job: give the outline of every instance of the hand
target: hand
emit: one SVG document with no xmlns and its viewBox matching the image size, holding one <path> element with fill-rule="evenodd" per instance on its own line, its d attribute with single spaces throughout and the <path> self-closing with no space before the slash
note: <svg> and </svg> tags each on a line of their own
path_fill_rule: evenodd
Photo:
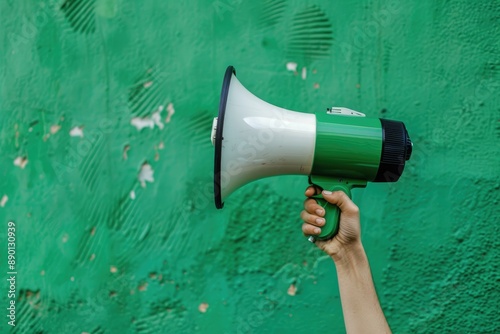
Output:
<svg viewBox="0 0 500 334">
<path fill-rule="evenodd" d="M 353 248 L 360 246 L 361 242 L 360 233 L 360 218 L 359 209 L 345 193 L 341 191 L 337 191 L 332 193 L 323 191 L 322 194 L 325 200 L 334 205 L 337 205 L 341 210 L 338 233 L 331 239 L 323 241 L 316 241 L 315 244 L 326 253 L 336 260 L 352 247 Z M 305 210 L 301 211 L 301 217 L 304 222 L 302 229 L 304 235 L 309 236 L 319 235 L 321 232 L 320 228 L 325 224 L 324 217 L 325 211 L 313 198 L 307 198 L 304 203 Z M 305 196 L 310 197 L 320 192 L 314 187 L 310 186 L 306 189 Z"/>
</svg>

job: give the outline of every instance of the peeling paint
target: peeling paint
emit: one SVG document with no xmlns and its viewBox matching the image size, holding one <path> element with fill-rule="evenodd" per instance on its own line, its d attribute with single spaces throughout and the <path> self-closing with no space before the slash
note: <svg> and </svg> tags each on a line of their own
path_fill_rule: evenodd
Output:
<svg viewBox="0 0 500 334">
<path fill-rule="evenodd" d="M 130 123 L 130 124 L 137 128 L 138 131 L 140 131 L 145 128 L 149 128 L 153 129 L 154 127 L 155 122 L 152 119 L 148 117 L 141 118 L 139 117 L 135 117 L 134 119 L 133 117 Z"/>
<path fill-rule="evenodd" d="M 3 195 L 0 201 L 0 207 L 5 207 L 6 204 L 8 200 L 8 196 L 7 195 Z"/>
<path fill-rule="evenodd" d="M 161 118 L 161 113 L 164 109 L 164 106 L 160 105 L 162 106 L 159 106 L 158 110 L 152 114 L 152 119 L 154 123 L 155 124 L 161 129 L 165 128 L 164 127 L 164 123 L 163 125 Z"/>
<path fill-rule="evenodd" d="M 130 149 L 130 145 L 125 145 L 123 149 L 122 156 L 123 160 L 127 160 L 128 158 L 128 152 Z"/>
<path fill-rule="evenodd" d="M 52 125 L 50 128 L 50 132 L 52 135 L 57 133 L 61 128 L 61 126 L 59 125 Z M 71 136 L 71 133 L 70 134 Z M 83 134 L 82 135 L 83 137 Z"/>
<path fill-rule="evenodd" d="M 28 161 L 27 157 L 18 157 L 13 161 L 14 165 L 20 167 L 22 169 L 24 169 L 28 162 Z"/>
<path fill-rule="evenodd" d="M 167 123 L 169 123 L 170 122 L 173 115 L 174 115 L 175 111 L 173 103 L 169 103 L 167 106 L 167 115 L 165 121 Z"/>
<path fill-rule="evenodd" d="M 72 128 L 69 133 L 71 137 L 78 137 L 82 138 L 84 137 L 83 128 L 85 127 L 81 126 L 76 126 Z"/>
<path fill-rule="evenodd" d="M 199 312 L 204 313 L 206 313 L 209 306 L 209 304 L 207 303 L 201 303 L 198 307 Z"/>
<path fill-rule="evenodd" d="M 141 167 L 140 174 L 139 172 L 138 178 L 140 183 L 142 187 L 146 187 L 146 182 L 152 183 L 154 182 L 154 178 L 153 176 L 154 172 L 151 166 L 151 165 L 146 162 Z"/>
<path fill-rule="evenodd" d="M 288 62 L 286 65 L 286 67 L 288 71 L 297 72 L 297 68 L 298 64 L 295 62 Z"/>
<path fill-rule="evenodd" d="M 149 128 L 152 129 L 156 126 L 161 129 L 160 130 L 164 128 L 164 124 L 162 122 L 161 117 L 161 113 L 164 109 L 164 106 L 160 105 L 156 111 L 152 113 L 151 117 L 136 117 L 132 118 L 130 124 L 134 126 L 139 131 L 140 131 L 145 128 Z"/>
</svg>

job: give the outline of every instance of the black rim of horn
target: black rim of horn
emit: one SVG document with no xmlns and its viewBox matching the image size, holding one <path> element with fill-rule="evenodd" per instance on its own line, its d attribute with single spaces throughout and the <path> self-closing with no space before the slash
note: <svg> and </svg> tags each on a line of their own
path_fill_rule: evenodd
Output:
<svg viewBox="0 0 500 334">
<path fill-rule="evenodd" d="M 226 70 L 222 86 L 219 108 L 217 123 L 215 143 L 214 175 L 214 194 L 215 204 L 217 209 L 221 209 L 223 205 L 221 194 L 221 169 L 222 147 L 223 133 L 224 119 L 227 101 L 232 75 L 236 75 L 236 72 L 233 66 L 228 66 Z"/>
</svg>

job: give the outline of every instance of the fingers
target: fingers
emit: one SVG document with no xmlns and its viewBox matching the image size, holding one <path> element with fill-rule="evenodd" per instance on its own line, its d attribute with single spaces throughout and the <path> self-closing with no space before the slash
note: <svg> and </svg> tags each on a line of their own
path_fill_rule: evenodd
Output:
<svg viewBox="0 0 500 334">
<path fill-rule="evenodd" d="M 315 235 L 319 235 L 321 233 L 321 229 L 318 227 L 314 226 L 310 224 L 304 223 L 302 226 L 302 230 L 305 236 Z"/>
<path fill-rule="evenodd" d="M 313 199 L 310 198 L 304 201 L 304 208 L 310 213 L 314 213 L 319 216 L 323 216 L 325 212 L 323 208 Z M 319 187 L 315 185 L 311 185 L 306 189 L 305 194 L 307 197 L 311 197 L 317 194 L 320 194 L 322 189 Z"/>
<path fill-rule="evenodd" d="M 311 214 L 308 212 L 304 210 L 303 210 L 300 215 L 302 220 L 307 223 L 319 227 L 323 226 L 325 223 L 325 219 L 316 215 Z"/>
<path fill-rule="evenodd" d="M 330 203 L 338 206 L 344 215 L 359 215 L 359 209 L 349 197 L 342 191 L 337 191 L 333 192 L 327 191 L 323 191 L 322 194 L 325 199 Z"/>
<path fill-rule="evenodd" d="M 308 187 L 305 192 L 305 196 L 310 197 L 321 193 L 322 189 L 315 185 L 312 185 Z"/>
<path fill-rule="evenodd" d="M 307 199 L 304 203 L 304 207 L 307 212 L 311 214 L 314 214 L 320 217 L 323 217 L 325 213 L 324 209 L 313 199 Z"/>
<path fill-rule="evenodd" d="M 304 235 L 308 236 L 313 235 L 319 235 L 321 232 L 320 226 L 321 227 L 325 225 L 325 220 L 323 217 L 326 211 L 312 198 L 305 200 L 304 205 L 305 210 L 301 211 L 301 219 L 305 222 L 302 226 L 302 230 Z M 316 194 L 321 192 L 317 189 L 310 185 L 306 191 L 306 196 L 312 196 Z"/>
</svg>

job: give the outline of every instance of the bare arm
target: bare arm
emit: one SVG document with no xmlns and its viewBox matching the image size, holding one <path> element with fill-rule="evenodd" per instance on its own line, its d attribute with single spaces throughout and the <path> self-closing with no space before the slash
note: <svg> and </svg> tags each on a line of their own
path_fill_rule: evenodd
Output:
<svg viewBox="0 0 500 334">
<path fill-rule="evenodd" d="M 350 252 L 342 255 L 341 259 L 335 260 L 337 270 L 339 287 L 344 317 L 347 333 L 391 333 L 391 332 L 380 305 L 374 286 L 367 257 L 360 242 L 359 245 L 353 246 Z"/>
<path fill-rule="evenodd" d="M 361 242 L 360 233 L 359 208 L 342 192 L 323 192 L 323 197 L 329 202 L 338 206 L 341 211 L 339 233 L 332 239 L 325 241 L 316 241 L 316 245 L 331 257 L 336 265 L 340 294 L 347 334 L 363 334 L 392 333 L 382 311 L 375 289 L 367 257 Z M 305 235 L 316 235 L 320 233 L 317 229 L 324 225 L 322 218 L 325 212 L 313 199 L 307 199 L 305 203 L 301 216 L 304 221 L 302 228 Z M 311 197 L 315 192 L 314 188 L 310 187 L 306 191 L 306 196 Z"/>
</svg>

